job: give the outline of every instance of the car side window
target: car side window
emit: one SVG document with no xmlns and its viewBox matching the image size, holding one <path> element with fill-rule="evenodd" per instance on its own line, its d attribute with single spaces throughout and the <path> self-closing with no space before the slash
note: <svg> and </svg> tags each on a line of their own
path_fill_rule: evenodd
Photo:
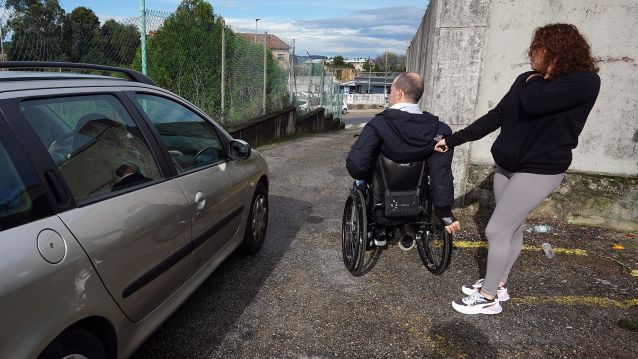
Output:
<svg viewBox="0 0 638 359">
<path fill-rule="evenodd" d="M 142 186 L 161 177 L 158 167 L 146 141 L 141 132 L 129 114 L 117 98 L 112 95 L 89 95 L 21 101 L 20 107 L 23 114 L 49 152 L 72 192 L 78 202 L 89 200 L 134 186 Z"/>
<path fill-rule="evenodd" d="M 45 192 L 40 184 L 35 173 L 28 164 L 28 162 L 25 158 L 17 159 L 11 155 L 9 150 L 4 141 L 0 140 L 0 166 L 2 174 L 0 177 L 0 231 L 15 227 L 49 216 L 53 214 L 52 210 L 46 198 Z"/>
<path fill-rule="evenodd" d="M 226 158 L 222 143 L 213 125 L 197 114 L 186 107 L 174 101 L 158 96 L 146 94 L 136 94 L 137 102 L 156 128 L 176 167 L 178 173 L 183 173 L 193 169 L 217 163 L 225 160 Z"/>
</svg>

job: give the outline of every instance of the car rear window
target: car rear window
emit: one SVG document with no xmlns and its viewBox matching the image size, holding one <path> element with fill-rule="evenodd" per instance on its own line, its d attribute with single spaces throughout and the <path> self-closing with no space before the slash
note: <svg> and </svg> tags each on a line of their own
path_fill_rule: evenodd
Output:
<svg viewBox="0 0 638 359">
<path fill-rule="evenodd" d="M 53 159 L 75 198 L 79 203 L 137 186 L 144 186 L 161 178 L 159 169 L 142 132 L 116 96 L 106 94 L 28 100 L 21 102 L 20 107 L 24 115 Z"/>
</svg>

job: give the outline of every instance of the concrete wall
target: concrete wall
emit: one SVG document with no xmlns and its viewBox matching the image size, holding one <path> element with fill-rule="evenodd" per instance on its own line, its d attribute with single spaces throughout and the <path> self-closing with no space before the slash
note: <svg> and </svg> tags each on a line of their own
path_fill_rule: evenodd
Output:
<svg viewBox="0 0 638 359">
<path fill-rule="evenodd" d="M 558 211 L 563 219 L 583 224 L 590 218 L 592 224 L 604 224 L 605 220 L 593 219 L 591 212 L 607 213 L 607 223 L 620 223 L 621 228 L 636 229 L 638 221 L 638 190 L 635 185 L 638 171 L 638 0 L 611 0 L 603 2 L 592 0 L 432 0 L 407 52 L 407 70 L 421 73 L 425 78 L 425 92 L 421 104 L 422 108 L 439 116 L 455 130 L 462 128 L 494 107 L 508 90 L 517 75 L 530 69 L 526 51 L 535 28 L 549 23 L 564 22 L 574 23 L 590 42 L 594 55 L 599 61 L 602 83 L 599 98 L 580 137 L 580 144 L 574 151 L 574 159 L 569 171 L 568 177 L 554 197 L 559 208 L 570 208 L 570 212 Z M 481 140 L 458 147 L 455 154 L 454 170 L 458 204 L 464 206 L 465 194 L 473 193 L 490 180 L 486 174 L 493 172 L 493 161 L 489 150 L 497 132 Z M 567 202 L 578 198 L 564 193 L 585 190 L 589 196 L 606 198 L 607 207 L 597 207 L 601 203 L 579 206 Z M 609 187 L 621 182 L 621 190 L 615 191 Z"/>
<path fill-rule="evenodd" d="M 438 116 L 455 130 L 462 128 L 474 120 L 480 70 L 484 57 L 490 0 L 448 1 L 431 0 L 429 4 L 420 27 L 417 32 L 408 49 L 406 62 L 407 70 L 421 73 L 424 77 L 425 85 L 424 95 L 420 102 L 421 108 Z M 466 177 L 467 162 L 469 155 L 467 145 L 455 149 L 453 168 L 454 178 L 461 179 Z M 465 181 L 455 181 L 456 192 L 465 193 Z"/>
<path fill-rule="evenodd" d="M 487 45 L 481 72 L 475 117 L 479 117 L 495 106 L 508 89 L 517 75 L 530 69 L 526 52 L 535 28 L 549 23 L 564 22 L 574 23 L 590 42 L 594 57 L 599 59 L 601 86 L 599 97 L 579 138 L 580 144 L 573 152 L 571 171 L 624 176 L 636 176 L 638 172 L 638 66 L 638 0 L 608 0 L 603 2 L 592 0 L 528 0 L 522 1 L 492 0 L 489 9 L 489 25 L 487 33 Z M 471 164 L 493 164 L 489 150 L 496 134 L 471 144 Z"/>
<path fill-rule="evenodd" d="M 254 147 L 277 140 L 278 139 L 303 133 L 320 132 L 344 127 L 339 118 L 335 119 L 331 114 L 325 115 L 325 109 L 321 108 L 316 109 L 301 117 L 296 118 L 296 107 L 290 107 L 274 113 L 273 113 L 242 123 L 236 123 L 226 129 L 229 134 L 235 138 L 244 140 Z"/>
</svg>

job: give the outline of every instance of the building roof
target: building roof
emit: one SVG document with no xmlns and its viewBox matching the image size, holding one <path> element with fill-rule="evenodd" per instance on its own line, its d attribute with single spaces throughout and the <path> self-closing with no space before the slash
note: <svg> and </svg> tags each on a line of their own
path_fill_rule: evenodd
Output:
<svg viewBox="0 0 638 359">
<path fill-rule="evenodd" d="M 291 48 L 286 43 L 274 35 L 268 34 L 266 40 L 266 45 L 269 49 L 274 50 L 288 50 Z M 256 37 L 256 43 L 264 43 L 264 34 L 246 33 L 239 33 L 237 34 L 243 37 L 250 42 L 254 42 Z"/>
</svg>

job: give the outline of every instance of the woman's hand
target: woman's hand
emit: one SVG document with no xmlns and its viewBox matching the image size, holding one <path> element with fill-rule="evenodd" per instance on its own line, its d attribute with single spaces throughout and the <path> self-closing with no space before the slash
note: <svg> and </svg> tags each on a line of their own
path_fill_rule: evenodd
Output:
<svg viewBox="0 0 638 359">
<path fill-rule="evenodd" d="M 448 151 L 448 147 L 446 144 L 445 139 L 440 139 L 436 144 L 433 150 L 441 153 L 444 153 Z"/>
</svg>

